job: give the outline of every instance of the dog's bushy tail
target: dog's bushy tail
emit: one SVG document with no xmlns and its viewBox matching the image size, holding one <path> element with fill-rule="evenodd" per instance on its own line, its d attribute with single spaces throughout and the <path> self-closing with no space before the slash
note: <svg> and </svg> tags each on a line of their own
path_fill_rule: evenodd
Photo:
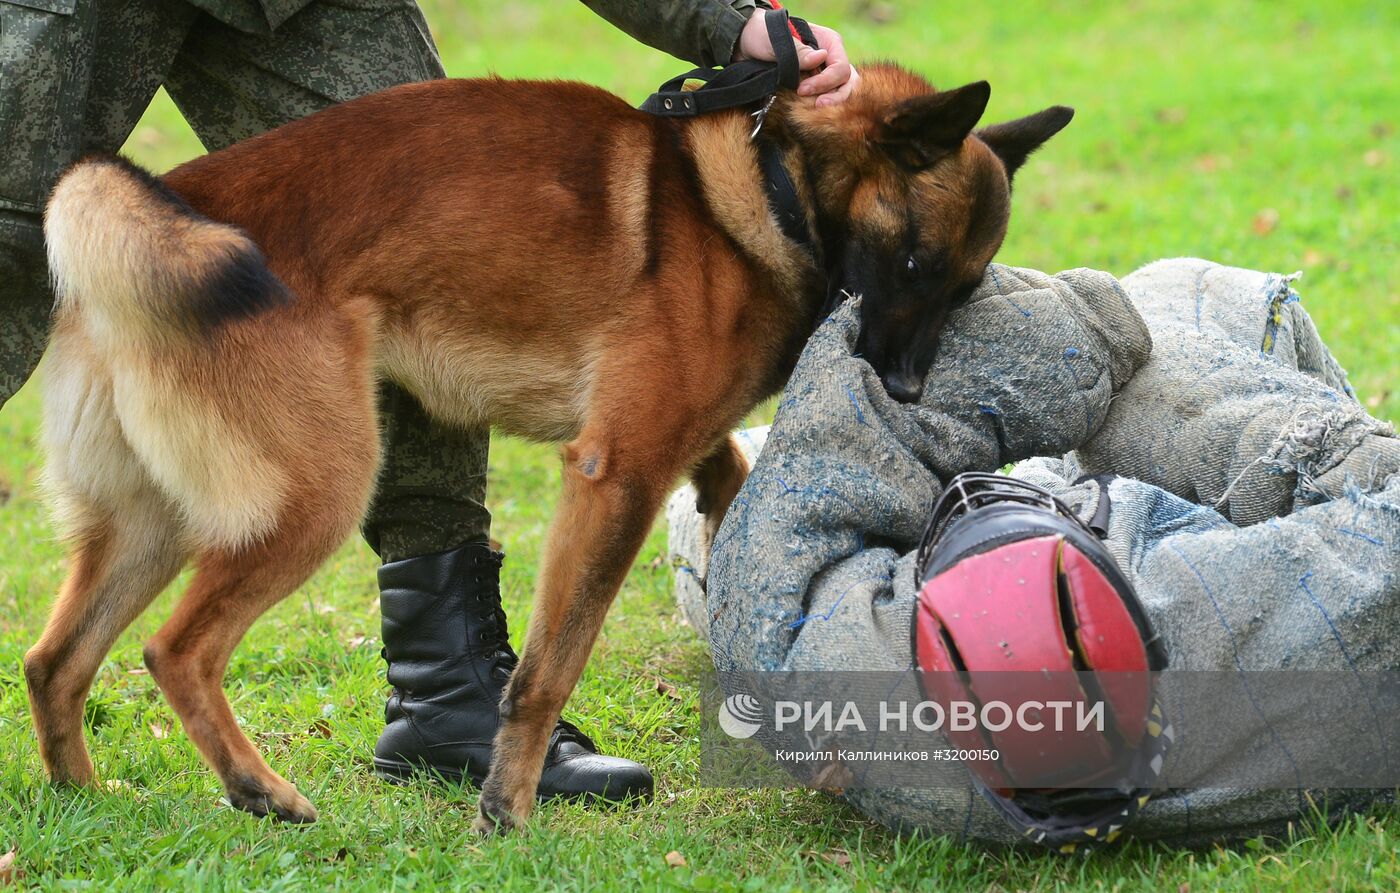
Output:
<svg viewBox="0 0 1400 893">
<path fill-rule="evenodd" d="M 77 312 L 91 336 L 110 343 L 157 342 L 197 337 L 227 323 L 291 301 L 287 288 L 269 271 L 257 246 L 241 229 L 205 218 L 149 173 L 116 156 L 91 156 L 76 163 L 60 178 L 48 203 L 44 225 L 50 269 L 59 312 Z"/>
<path fill-rule="evenodd" d="M 109 528 L 108 520 L 139 517 L 141 506 L 159 505 L 145 514 L 169 516 L 142 535 L 149 539 L 167 527 L 201 548 L 237 548 L 273 530 L 290 478 L 267 454 L 266 436 L 248 433 L 249 411 L 239 412 L 239 386 L 250 378 L 269 388 L 267 367 L 249 366 L 248 337 L 231 350 L 223 338 L 239 321 L 292 300 L 289 291 L 268 268 L 254 242 L 238 228 L 205 218 L 148 173 L 116 157 L 93 157 L 79 162 L 61 177 L 46 209 L 45 232 L 57 303 L 50 347 L 51 369 L 44 382 L 46 477 L 59 528 L 76 540 Z"/>
</svg>

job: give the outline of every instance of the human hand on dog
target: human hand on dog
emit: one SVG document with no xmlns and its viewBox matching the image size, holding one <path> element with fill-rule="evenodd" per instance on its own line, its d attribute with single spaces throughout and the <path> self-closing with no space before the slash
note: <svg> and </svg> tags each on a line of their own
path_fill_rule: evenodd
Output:
<svg viewBox="0 0 1400 893">
<path fill-rule="evenodd" d="M 840 34 L 832 29 L 808 23 L 819 45 L 819 49 L 812 49 L 794 37 L 800 71 L 814 73 L 806 76 L 796 92 L 803 96 L 816 97 L 817 107 L 836 105 L 846 100 L 858 83 L 860 76 L 847 57 Z M 760 61 L 776 61 L 776 56 L 761 11 L 751 16 L 741 32 L 733 60 L 753 59 Z"/>
</svg>

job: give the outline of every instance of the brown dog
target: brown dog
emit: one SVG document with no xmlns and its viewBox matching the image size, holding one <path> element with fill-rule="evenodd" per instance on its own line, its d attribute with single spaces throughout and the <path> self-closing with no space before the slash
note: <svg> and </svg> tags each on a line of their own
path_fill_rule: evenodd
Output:
<svg viewBox="0 0 1400 893">
<path fill-rule="evenodd" d="M 894 66 L 871 66 L 852 101 L 826 109 L 782 93 L 759 136 L 777 148 L 813 237 L 808 246 L 784 236 L 765 195 L 749 116 L 738 110 L 686 121 L 653 119 L 603 91 L 576 84 L 457 80 L 408 85 L 344 104 L 177 168 L 159 181 L 115 158 L 85 159 L 63 176 L 49 204 L 45 226 L 58 302 L 45 407 L 49 473 L 72 564 L 43 637 L 25 657 L 25 671 L 42 755 L 52 780 L 90 783 L 94 771 L 83 741 L 83 704 L 94 673 L 114 640 L 188 561 L 199 569 L 174 614 L 145 648 L 145 662 L 235 805 L 297 822 L 315 818 L 313 806 L 268 766 L 240 730 L 220 687 L 227 659 L 253 620 L 301 584 L 352 531 L 366 507 L 378 461 L 376 377 L 397 380 L 442 420 L 563 442 L 563 485 L 523 657 L 509 685 L 477 827 L 515 826 L 529 815 L 550 732 L 588 656 L 605 614 L 668 490 L 687 472 L 698 488 L 712 536 L 747 471 L 727 433 L 758 401 L 780 388 L 831 293 L 864 294 L 864 350 L 900 397 L 916 397 L 948 308 L 978 281 L 1006 233 L 1010 173 L 1071 116 L 1059 108 L 972 135 L 989 95 L 985 83 L 943 93 Z"/>
</svg>

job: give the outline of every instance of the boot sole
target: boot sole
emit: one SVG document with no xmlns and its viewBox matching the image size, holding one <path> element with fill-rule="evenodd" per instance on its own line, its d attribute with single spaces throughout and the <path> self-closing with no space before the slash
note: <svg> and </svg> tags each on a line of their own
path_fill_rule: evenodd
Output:
<svg viewBox="0 0 1400 893">
<path fill-rule="evenodd" d="M 423 779 L 432 779 L 443 783 L 460 785 L 465 784 L 479 788 L 485 777 L 467 775 L 459 770 L 446 767 L 419 765 L 387 760 L 375 756 L 374 761 L 374 774 L 383 780 L 397 784 L 404 784 Z"/>
</svg>

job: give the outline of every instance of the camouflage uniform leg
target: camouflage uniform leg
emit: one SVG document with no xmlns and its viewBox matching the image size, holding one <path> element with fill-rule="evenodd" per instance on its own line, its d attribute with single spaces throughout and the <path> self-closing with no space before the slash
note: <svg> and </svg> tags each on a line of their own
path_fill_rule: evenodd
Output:
<svg viewBox="0 0 1400 893">
<path fill-rule="evenodd" d="M 93 27 L 91 12 L 78 15 L 73 7 L 59 5 L 50 10 L 0 3 L 0 170 L 0 406 L 21 388 L 38 362 L 46 342 L 52 298 L 48 289 L 41 226 L 42 204 L 58 172 L 79 152 L 87 70 Z"/>
<path fill-rule="evenodd" d="M 456 429 L 434 423 L 411 395 L 399 387 L 387 383 L 381 390 L 381 416 L 386 449 L 375 498 L 361 530 L 366 540 L 386 563 L 448 550 L 465 543 L 488 541 L 491 517 L 485 505 L 490 429 Z"/>
<path fill-rule="evenodd" d="M 182 41 L 194 11 L 177 0 L 140 0 L 121 4 L 76 0 L 27 0 L 24 6 L 0 1 L 0 180 L 0 406 L 18 391 L 35 368 L 46 344 L 52 303 L 41 226 L 42 207 L 60 171 L 87 150 L 117 151 L 136 123 Z"/>
<path fill-rule="evenodd" d="M 38 232 L 38 221 L 0 211 L 0 407 L 21 388 L 37 365 L 46 343 L 52 299 L 48 285 L 48 275 L 41 239 L 33 238 Z"/>
<path fill-rule="evenodd" d="M 445 76 L 422 14 L 411 0 L 317 0 L 266 37 L 245 34 L 206 16 L 196 25 L 166 81 L 167 89 L 202 141 L 211 151 L 341 101 L 402 83 Z M 487 539 L 490 517 L 484 505 L 489 431 L 453 429 L 431 420 L 412 396 L 389 382 L 380 390 L 385 456 L 376 495 L 363 529 L 366 540 L 385 562 L 436 552 Z"/>
</svg>

